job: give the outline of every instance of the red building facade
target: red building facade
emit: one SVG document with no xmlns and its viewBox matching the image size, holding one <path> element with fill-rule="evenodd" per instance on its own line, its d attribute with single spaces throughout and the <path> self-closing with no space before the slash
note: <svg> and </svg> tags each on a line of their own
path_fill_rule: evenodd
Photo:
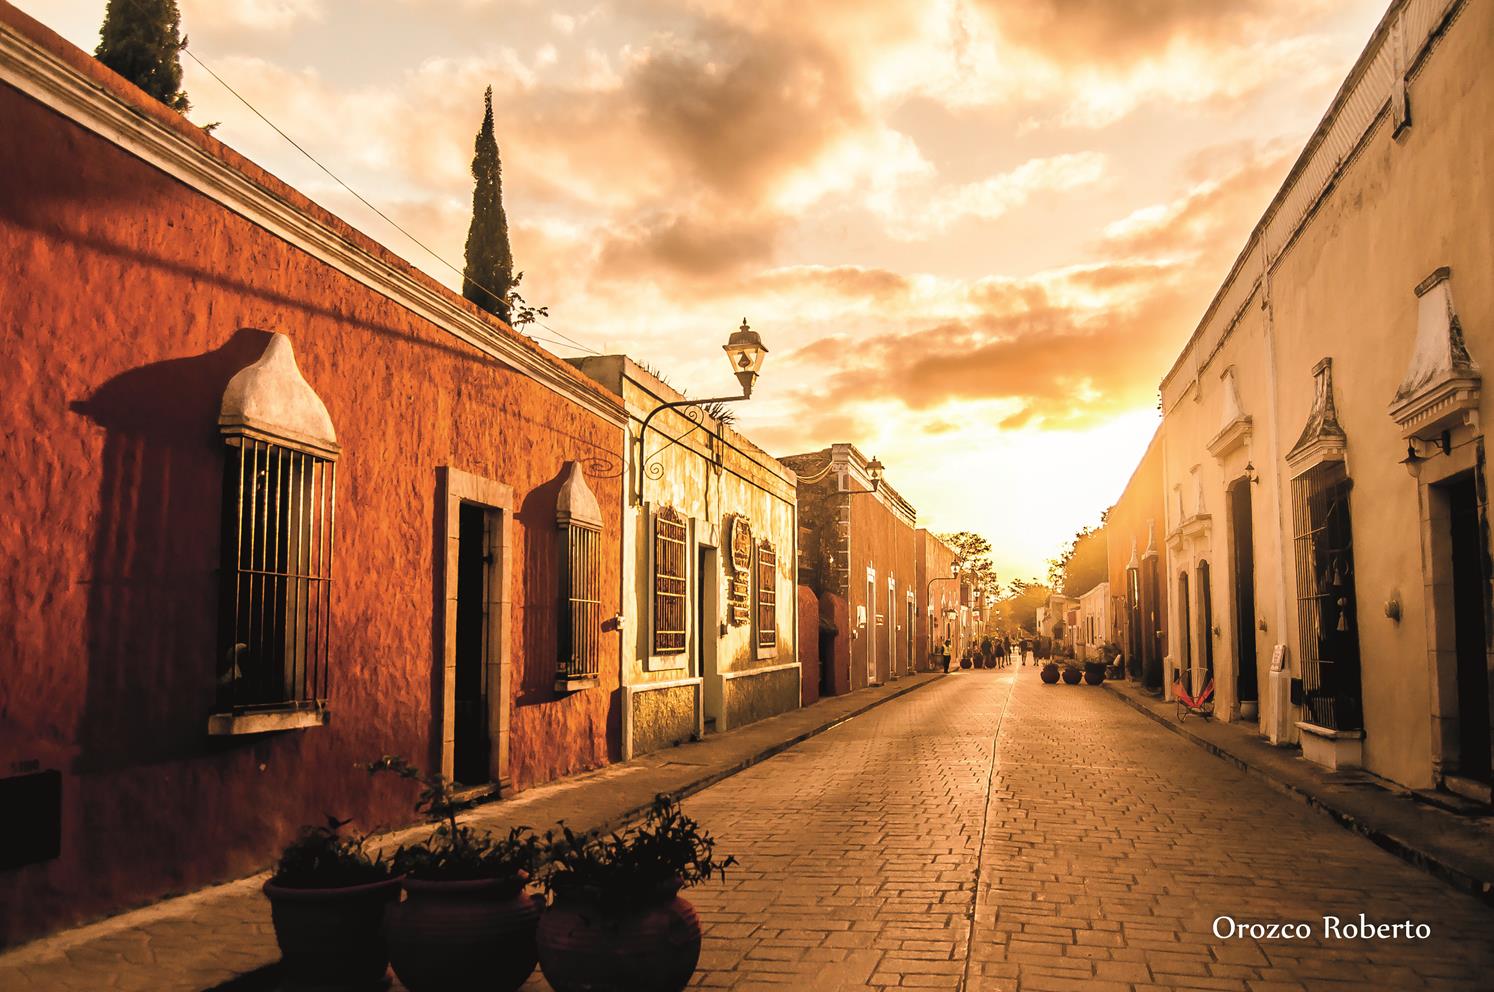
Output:
<svg viewBox="0 0 1494 992">
<path fill-rule="evenodd" d="M 1163 660 L 1166 655 L 1167 619 L 1167 598 L 1162 584 L 1167 576 L 1167 550 L 1164 539 L 1165 516 L 1161 433 L 1157 432 L 1119 499 L 1109 510 L 1105 524 L 1112 625 L 1109 637 L 1121 647 L 1128 676 L 1155 690 L 1162 687 Z"/>
<path fill-rule="evenodd" d="M 922 670 L 933 670 L 933 652 L 947 641 L 952 662 L 957 665 L 967 646 L 961 614 L 968 589 L 963 581 L 952 573 L 952 567 L 958 559 L 956 552 L 924 527 L 916 530 L 916 594 L 918 605 L 915 632 L 915 664 Z"/>
<path fill-rule="evenodd" d="M 609 762 L 618 754 L 618 635 L 603 620 L 619 612 L 622 411 L 615 398 L 127 84 L 29 18 L 0 2 L 0 121 L 0 314 L 9 357 L 0 367 L 0 455 L 3 459 L 0 596 L 0 790 L 29 797 L 25 808 L 1 802 L 31 840 L 27 855 L 0 869 L 0 945 L 263 867 L 299 826 L 336 813 L 365 830 L 409 819 L 409 790 L 369 780 L 354 764 L 398 752 L 469 784 L 515 790 Z"/>
<path fill-rule="evenodd" d="M 778 459 L 798 474 L 800 581 L 820 593 L 822 615 L 830 615 L 824 596 L 837 597 L 845 602 L 848 626 L 835 635 L 840 644 L 819 643 L 823 694 L 834 694 L 882 683 L 913 671 L 918 603 L 916 587 L 915 509 L 871 469 L 869 460 L 851 444 L 837 444 L 820 451 Z"/>
</svg>

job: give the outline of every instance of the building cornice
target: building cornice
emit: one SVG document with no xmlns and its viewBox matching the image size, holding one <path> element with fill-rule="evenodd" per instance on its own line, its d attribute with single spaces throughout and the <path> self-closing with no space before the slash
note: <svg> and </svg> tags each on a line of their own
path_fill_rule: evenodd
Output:
<svg viewBox="0 0 1494 992">
<path fill-rule="evenodd" d="M 132 102 L 122 85 L 113 90 L 20 29 L 30 18 L 0 9 L 0 81 L 164 173 L 485 354 L 513 368 L 593 414 L 621 428 L 627 419 L 621 407 L 554 357 L 479 313 L 462 299 L 401 260 L 399 266 L 354 241 L 349 234 L 292 199 L 295 192 L 268 174 L 259 182 L 214 152 L 225 146 L 199 133 L 189 138 L 185 130 L 200 131 L 184 119 L 168 121 L 157 117 L 154 109 Z"/>
<path fill-rule="evenodd" d="M 1397 136 L 1410 124 L 1403 116 L 1406 86 L 1421 70 L 1430 51 L 1466 6 L 1469 0 L 1392 0 L 1363 50 L 1231 266 L 1192 333 L 1159 384 L 1167 409 L 1173 381 L 1183 374 L 1194 380 L 1222 345 L 1271 270 L 1316 215 L 1318 207 L 1337 188 L 1341 175 L 1356 159 L 1361 146 L 1382 122 L 1390 121 Z"/>
</svg>

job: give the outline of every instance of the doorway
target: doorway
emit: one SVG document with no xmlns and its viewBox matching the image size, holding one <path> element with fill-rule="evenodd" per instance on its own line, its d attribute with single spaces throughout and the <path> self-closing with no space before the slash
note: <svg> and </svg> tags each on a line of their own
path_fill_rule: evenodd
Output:
<svg viewBox="0 0 1494 992">
<path fill-rule="evenodd" d="M 907 656 L 906 672 L 910 674 L 917 670 L 917 665 L 915 655 L 915 645 L 914 628 L 916 616 L 916 604 L 910 599 L 906 604 L 906 615 L 905 636 Z"/>
<path fill-rule="evenodd" d="M 1233 551 L 1234 617 L 1236 680 L 1236 698 L 1239 703 L 1258 701 L 1258 682 L 1255 624 L 1252 494 L 1249 480 L 1242 478 L 1233 482 L 1227 491 Z"/>
<path fill-rule="evenodd" d="M 878 616 L 876 609 L 876 588 L 874 573 L 868 575 L 866 587 L 866 628 L 865 632 L 866 650 L 866 686 L 877 684 L 877 669 L 876 656 Z"/>
<path fill-rule="evenodd" d="M 490 782 L 491 748 L 489 733 L 488 680 L 491 623 L 489 613 L 492 565 L 491 540 L 494 512 L 480 505 L 463 502 L 459 509 L 456 593 L 454 739 L 454 780 L 465 785 L 480 785 Z"/>
<path fill-rule="evenodd" d="M 1127 671 L 1131 680 L 1140 681 L 1142 673 L 1142 611 L 1139 572 L 1139 568 L 1131 567 L 1126 570 L 1126 606 Z"/>
<path fill-rule="evenodd" d="M 1487 540 L 1481 520 L 1480 502 L 1474 474 L 1469 471 L 1438 487 L 1447 502 L 1452 582 L 1453 642 L 1456 657 L 1457 725 L 1457 774 L 1486 784 L 1491 781 L 1491 730 L 1489 660 L 1486 619 L 1489 602 L 1488 576 L 1486 572 Z"/>
<path fill-rule="evenodd" d="M 1212 614 L 1211 570 L 1208 561 L 1202 561 L 1197 565 L 1196 574 L 1198 586 L 1200 637 L 1200 656 L 1203 662 L 1203 675 L 1195 681 L 1195 692 L 1212 680 L 1214 674 L 1213 641 L 1214 624 Z"/>
<path fill-rule="evenodd" d="M 1179 657 L 1177 663 L 1177 673 L 1189 672 L 1192 667 L 1192 642 L 1190 588 L 1189 577 L 1187 571 L 1181 571 L 1178 576 Z"/>
<path fill-rule="evenodd" d="M 713 731 L 721 725 L 721 711 L 724 692 L 719 672 L 718 654 L 720 613 L 718 600 L 720 585 L 719 549 L 701 544 L 698 549 L 695 645 L 696 643 L 695 673 L 702 677 L 703 720 L 706 731 Z"/>
</svg>

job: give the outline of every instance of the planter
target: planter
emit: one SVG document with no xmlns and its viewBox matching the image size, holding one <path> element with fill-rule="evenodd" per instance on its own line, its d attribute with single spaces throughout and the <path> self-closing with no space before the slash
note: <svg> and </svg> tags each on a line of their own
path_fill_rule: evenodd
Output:
<svg viewBox="0 0 1494 992">
<path fill-rule="evenodd" d="M 1050 662 L 1043 665 L 1040 675 L 1041 680 L 1047 684 L 1056 684 L 1059 680 L 1060 676 L 1058 666 Z"/>
<path fill-rule="evenodd" d="M 1081 671 L 1077 667 L 1069 666 L 1064 666 L 1062 672 L 1062 678 L 1065 684 L 1072 685 L 1076 685 L 1081 681 L 1082 675 Z"/>
<path fill-rule="evenodd" d="M 994 669 L 996 666 L 996 658 L 994 654 L 988 654 L 983 656 L 983 664 L 986 669 Z"/>
<path fill-rule="evenodd" d="M 271 905 L 272 922 L 282 957 L 282 969 L 288 984 L 309 986 L 321 989 L 353 990 L 383 987 L 388 966 L 388 954 L 381 928 L 385 910 L 398 899 L 401 883 L 400 877 L 364 885 L 327 889 L 307 889 L 286 887 L 267 881 L 262 888 Z"/>
<path fill-rule="evenodd" d="M 1091 685 L 1098 685 L 1102 684 L 1106 676 L 1106 667 L 1103 663 L 1097 662 L 1086 662 L 1084 668 L 1083 677 L 1086 684 Z"/>
<path fill-rule="evenodd" d="M 972 667 L 972 663 L 969 657 L 963 657 L 960 662 L 960 669 L 969 669 Z"/>
<path fill-rule="evenodd" d="M 521 878 L 460 881 L 405 880 L 406 900 L 388 906 L 385 918 L 390 960 L 396 975 L 410 992 L 440 992 L 446 990 L 480 989 L 484 992 L 513 992 L 526 982 L 537 963 L 536 931 L 544 898 L 524 892 L 527 875 Z"/>
<path fill-rule="evenodd" d="M 678 885 L 669 887 L 656 902 L 615 915 L 599 909 L 594 900 L 558 894 L 555 903 L 543 914 L 538 931 L 539 960 L 545 979 L 556 992 L 682 992 L 696 969 L 701 947 L 701 926 L 692 904 L 677 895 Z"/>
</svg>

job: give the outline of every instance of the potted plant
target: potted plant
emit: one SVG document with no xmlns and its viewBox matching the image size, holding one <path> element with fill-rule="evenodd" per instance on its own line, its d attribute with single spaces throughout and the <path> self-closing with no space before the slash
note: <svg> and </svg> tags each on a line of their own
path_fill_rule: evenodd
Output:
<svg viewBox="0 0 1494 992">
<path fill-rule="evenodd" d="M 392 865 L 381 857 L 368 854 L 365 836 L 346 836 L 340 831 L 349 821 L 327 816 L 324 826 L 307 827 L 284 849 L 271 877 L 262 888 L 270 903 L 273 927 L 282 956 L 282 970 L 289 983 L 311 987 L 349 990 L 381 987 L 388 968 L 388 954 L 381 930 L 384 910 L 398 898 L 401 882 Z"/>
<path fill-rule="evenodd" d="M 1059 666 L 1054 662 L 1050 660 L 1044 663 L 1041 669 L 1040 676 L 1041 680 L 1047 684 L 1055 684 L 1059 681 L 1060 675 Z"/>
<path fill-rule="evenodd" d="M 1061 673 L 1064 683 L 1070 685 L 1078 685 L 1083 676 L 1083 672 L 1079 665 L 1071 660 L 1066 658 Z"/>
<path fill-rule="evenodd" d="M 539 839 L 525 827 L 514 827 L 505 838 L 457 822 L 458 813 L 474 804 L 457 798 L 451 782 L 439 774 L 424 774 L 400 757 L 386 756 L 368 766 L 371 773 L 391 772 L 422 785 L 415 809 L 436 826 L 429 838 L 418 844 L 400 847 L 393 860 L 403 874 L 404 901 L 389 905 L 385 919 L 390 961 L 401 982 L 412 992 L 434 992 L 472 988 L 511 992 L 525 983 L 537 963 L 535 936 L 543 899 L 525 890 L 539 857 Z"/>
<path fill-rule="evenodd" d="M 560 835 L 547 834 L 545 886 L 554 900 L 541 919 L 538 937 L 541 970 L 555 992 L 678 992 L 686 987 L 697 966 L 701 944 L 701 928 L 693 906 L 678 895 L 679 890 L 725 874 L 736 858 L 716 858 L 713 838 L 682 812 L 677 802 L 663 794 L 657 796 L 643 823 L 623 833 L 577 835 L 562 823 Z"/>
</svg>

